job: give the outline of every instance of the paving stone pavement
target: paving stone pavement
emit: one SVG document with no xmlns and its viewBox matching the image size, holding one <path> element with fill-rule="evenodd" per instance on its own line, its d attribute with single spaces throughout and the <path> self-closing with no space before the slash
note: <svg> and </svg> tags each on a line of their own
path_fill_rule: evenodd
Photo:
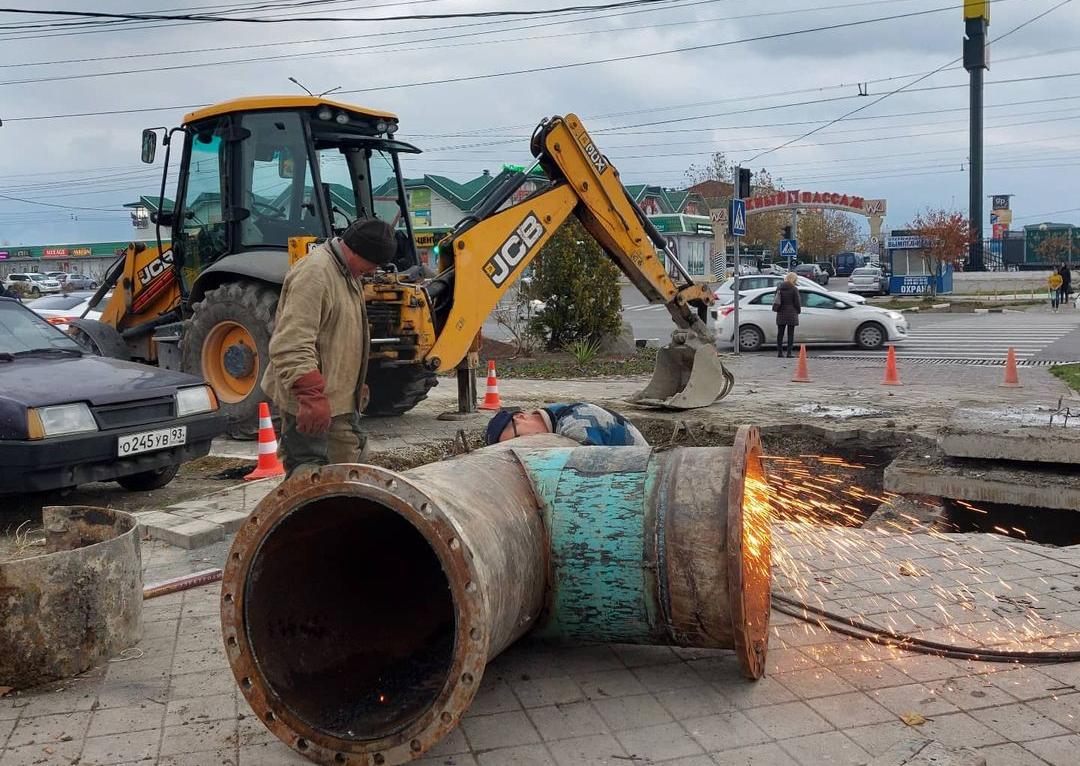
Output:
<svg viewBox="0 0 1080 766">
<path fill-rule="evenodd" d="M 853 640 L 774 611 L 767 676 L 758 682 L 743 681 L 730 651 L 615 645 L 571 646 L 525 638 L 489 665 L 480 693 L 460 726 L 418 763 L 427 766 L 578 766 L 664 763 L 674 766 L 823 766 L 867 764 L 905 742 L 933 740 L 950 749 L 971 748 L 991 766 L 1076 766 L 1080 749 L 1080 664 L 1029 666 L 970 662 L 904 652 Z M 253 715 L 236 688 L 219 639 L 217 586 L 209 586 L 145 602 L 143 640 L 123 655 L 81 677 L 0 698 L 0 766 L 39 764 L 198 766 L 280 765 L 308 763 L 270 735 Z M 916 620 L 936 614 L 941 595 L 966 586 L 977 602 L 975 616 L 955 622 L 955 639 L 965 643 L 1010 641 L 1000 628 L 1005 619 L 1017 626 L 1018 648 L 1070 647 L 1065 629 L 1080 630 L 1080 550 L 1051 548 L 984 535 L 891 537 L 863 530 L 834 530 L 857 565 L 826 556 L 818 541 L 781 524 L 775 526 L 778 586 L 852 614 L 873 612 L 884 625 L 910 612 Z M 191 552 L 156 541 L 144 542 L 145 579 L 150 582 L 220 564 L 227 552 L 225 540 Z M 995 573 L 1039 604 L 995 603 L 1022 611 L 994 613 L 994 589 L 972 587 L 980 570 Z M 998 633 L 970 632 L 984 610 L 998 621 Z M 1051 627 L 1039 635 L 1026 630 L 1028 612 L 1039 613 Z M 875 566 L 888 588 L 878 589 L 862 568 Z M 888 568 L 911 567 L 916 575 L 889 576 Z M 927 720 L 910 726 L 901 717 L 916 713 Z"/>
</svg>

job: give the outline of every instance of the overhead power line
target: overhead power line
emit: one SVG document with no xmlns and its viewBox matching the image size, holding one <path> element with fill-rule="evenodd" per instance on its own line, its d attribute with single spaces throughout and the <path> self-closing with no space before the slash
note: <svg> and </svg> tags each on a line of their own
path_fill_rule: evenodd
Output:
<svg viewBox="0 0 1080 766">
<path fill-rule="evenodd" d="M 864 105 L 808 131 L 801 136 L 785 142 L 774 148 L 762 151 L 750 159 L 747 164 L 752 163 L 761 157 L 789 146 L 802 140 L 844 120 L 853 115 L 871 108 L 892 96 L 908 89 L 947 68 L 963 60 L 963 55 L 946 63 L 934 70 L 915 79 Z M 1062 7 L 1072 2 L 1072 0 L 1062 0 L 1061 2 L 1029 19 L 1000 36 L 993 39 L 991 45 L 1010 36 L 1047 16 Z"/>
<path fill-rule="evenodd" d="M 57 17 L 73 17 L 87 19 L 146 21 L 202 21 L 218 23 L 268 24 L 310 22 L 334 22 L 357 23 L 445 20 L 464 18 L 522 17 L 581 11 L 592 11 L 667 3 L 672 0 L 621 0 L 597 5 L 582 5 L 543 9 L 471 11 L 448 13 L 413 14 L 404 16 L 375 16 L 358 18 L 333 16 L 277 17 L 228 17 L 206 14 L 152 14 L 123 12 L 85 11 L 0 7 L 0 12 Z M 11 28 L 0 25 L 0 29 Z"/>
<path fill-rule="evenodd" d="M 428 43 L 441 43 L 426 46 L 425 50 L 447 49 L 476 46 L 476 32 L 448 34 L 442 29 L 435 37 L 386 42 L 369 45 L 339 48 L 331 51 L 323 50 L 188 63 L 155 67 L 153 72 L 182 71 L 199 68 L 242 65 L 272 61 L 332 58 L 361 55 L 377 55 L 404 45 L 413 46 Z M 132 75 L 146 75 L 146 67 L 102 72 L 78 72 L 30 77 L 16 80 L 0 81 L 0 86 L 31 84 Z M 716 22 L 725 22 L 782 15 L 787 16 L 793 12 L 769 11 L 742 15 L 707 18 L 698 18 L 654 24 L 620 27 L 619 33 Z M 528 41 L 569 38 L 596 34 L 596 29 L 543 35 L 535 35 L 487 40 L 484 45 L 497 45 Z M 816 12 L 881 4 L 881 0 L 801 9 L 797 12 Z M 581 21 L 561 20 L 481 33 L 492 34 L 574 23 L 579 25 Z M 43 62 L 48 63 L 78 63 L 128 57 L 120 56 L 101 59 L 76 59 L 63 62 Z M 0 69 L 29 65 L 24 63 L 0 65 Z M 386 37 L 384 32 L 359 37 Z M 456 39 L 467 39 L 461 43 L 445 43 Z M 217 53 L 234 48 L 212 49 Z M 1051 51 L 1036 55 L 1052 55 Z M 610 17 L 602 16 L 588 21 Z M 870 82 L 881 82 L 887 80 L 875 80 Z M 626 13 L 611 15 L 630 15 Z"/>
</svg>

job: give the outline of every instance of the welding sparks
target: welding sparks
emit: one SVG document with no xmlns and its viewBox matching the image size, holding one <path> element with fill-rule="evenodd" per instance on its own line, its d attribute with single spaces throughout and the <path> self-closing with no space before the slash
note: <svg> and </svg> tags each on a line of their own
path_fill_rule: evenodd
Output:
<svg viewBox="0 0 1080 766">
<path fill-rule="evenodd" d="M 1080 649 L 1076 627 L 1055 621 L 1050 609 L 1075 609 L 1048 595 L 1056 586 L 1033 571 L 1021 583 L 1000 571 L 1012 561 L 1041 557 L 1035 550 L 1006 545 L 983 534 L 956 534 L 929 527 L 910 514 L 898 513 L 879 530 L 860 528 L 878 506 L 898 496 L 870 491 L 856 484 L 867 467 L 835 456 L 801 455 L 797 457 L 764 456 L 768 479 L 747 479 L 744 508 L 752 518 L 773 519 L 772 565 L 777 592 L 805 604 L 895 633 L 948 644 L 984 649 L 1001 647 L 1022 652 Z M 796 629 L 805 635 L 829 630 L 829 622 L 803 609 L 803 616 L 810 621 Z M 994 526 L 999 535 L 1026 540 L 1027 531 L 1015 526 Z M 862 641 L 868 659 L 881 659 L 885 648 Z M 989 512 L 964 501 L 956 501 L 961 509 L 984 517 Z M 756 531 L 747 535 L 748 547 L 764 534 Z M 903 651 L 903 641 L 888 649 L 895 656 Z"/>
</svg>

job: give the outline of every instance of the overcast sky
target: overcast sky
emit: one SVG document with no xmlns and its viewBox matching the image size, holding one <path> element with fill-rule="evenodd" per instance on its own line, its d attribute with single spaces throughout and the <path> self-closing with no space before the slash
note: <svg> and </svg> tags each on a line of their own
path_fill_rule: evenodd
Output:
<svg viewBox="0 0 1080 766">
<path fill-rule="evenodd" d="M 682 187 L 687 167 L 723 150 L 732 161 L 749 160 L 959 57 L 964 27 L 958 0 L 673 0 L 655 5 L 533 18 L 270 24 L 171 22 L 162 26 L 130 22 L 95 28 L 0 31 L 0 194 L 59 207 L 0 199 L 0 242 L 11 245 L 125 239 L 133 234 L 123 203 L 157 191 L 161 169 L 139 163 L 139 133 L 145 126 L 178 125 L 186 107 L 244 95 L 300 92 L 287 78 L 292 75 L 316 92 L 339 86 L 352 92 L 340 99 L 399 113 L 402 137 L 428 150 L 406 164 L 410 177 L 434 172 L 463 181 L 504 164 L 529 162 L 528 137 L 539 118 L 572 111 L 581 115 L 626 182 Z M 967 208 L 967 73 L 953 66 L 807 139 L 755 160 L 791 189 L 833 191 L 889 200 L 888 226 L 900 228 L 925 206 Z M 1014 193 L 1015 228 L 1035 221 L 1080 221 L 1076 178 L 1080 165 L 1080 0 L 1076 0 L 994 45 L 986 92 L 986 193 Z M 126 12 L 219 11 L 227 7 L 277 5 L 243 15 L 328 15 L 356 17 L 610 4 L 609 0 L 341 0 L 284 9 L 285 0 L 11 0 L 21 7 Z M 624 61 L 565 68 L 569 64 L 720 43 L 936 9 L 938 13 Z M 991 37 L 1001 36 L 1062 0 L 1001 0 L 993 3 Z M 409 84 L 554 66 L 562 69 L 437 85 Z M 71 19 L 0 13 L 0 25 L 72 23 Z M 119 114 L 41 119 L 49 116 L 120 110 Z M 867 83 L 870 97 L 860 99 L 858 83 Z M 41 62 L 126 57 L 75 63 Z M 124 110 L 173 107 L 125 114 Z"/>
</svg>

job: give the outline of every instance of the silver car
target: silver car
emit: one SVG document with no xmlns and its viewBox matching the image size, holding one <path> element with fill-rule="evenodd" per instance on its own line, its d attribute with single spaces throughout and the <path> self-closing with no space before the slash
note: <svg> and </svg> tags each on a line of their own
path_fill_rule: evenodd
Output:
<svg viewBox="0 0 1080 766">
<path fill-rule="evenodd" d="M 861 267 L 854 270 L 848 280 L 848 293 L 878 295 L 888 295 L 888 281 L 882 269 L 875 267 Z"/>
</svg>

